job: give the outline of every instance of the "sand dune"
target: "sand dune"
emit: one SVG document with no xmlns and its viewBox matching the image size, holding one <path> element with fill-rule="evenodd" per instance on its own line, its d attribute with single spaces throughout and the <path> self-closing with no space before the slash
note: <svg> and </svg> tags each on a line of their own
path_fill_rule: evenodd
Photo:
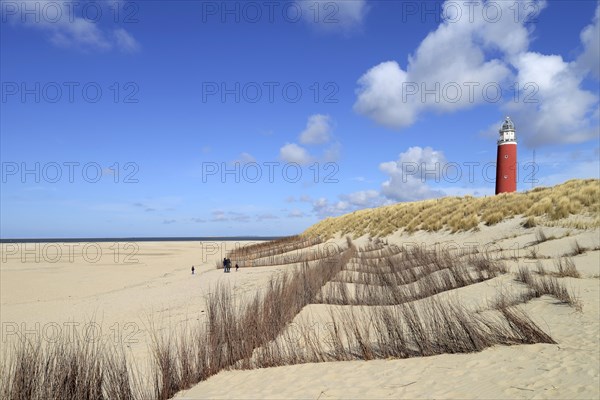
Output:
<svg viewBox="0 0 600 400">
<path fill-rule="evenodd" d="M 98 326 L 101 340 L 123 345 L 130 360 L 136 364 L 145 380 L 157 369 L 152 363 L 152 333 L 174 337 L 185 329 L 202 329 L 206 325 L 209 296 L 229 287 L 236 306 L 247 305 L 268 292 L 271 278 L 302 269 L 302 260 L 310 260 L 305 268 L 341 268 L 337 269 L 282 330 L 245 355 L 246 366 L 234 361 L 207 379 L 174 395 L 178 398 L 303 398 L 326 399 L 357 398 L 594 398 L 600 397 L 600 319 L 600 228 L 570 224 L 578 215 L 556 220 L 545 214 L 537 216 L 536 226 L 525 228 L 529 216 L 509 216 L 492 224 L 479 223 L 476 229 L 397 231 L 380 240 L 363 234 L 351 243 L 338 231 L 328 241 L 286 245 L 272 251 L 268 246 L 254 254 L 236 253 L 243 268 L 226 275 L 214 266 L 236 245 L 231 243 L 153 242 L 137 243 L 130 264 L 114 257 L 114 243 L 97 243 L 103 256 L 95 262 L 79 253 L 49 263 L 48 253 L 35 260 L 35 254 L 3 243 L 0 270 L 0 294 L 2 333 L 1 354 L 6 358 L 19 335 L 44 342 L 68 334 L 66 327 L 75 325 L 80 335 L 91 320 Z M 478 352 L 397 358 L 309 363 L 245 370 L 264 350 L 290 340 L 292 329 L 313 329 L 324 350 L 334 316 L 350 311 L 366 321 L 382 309 L 394 310 L 411 303 L 418 309 L 427 309 L 429 302 L 460 305 L 462 311 L 476 318 L 488 316 L 498 319 L 499 294 L 505 294 L 504 301 L 514 301 L 544 333 L 557 343 L 495 345 Z M 498 272 L 430 294 L 425 298 L 399 298 L 369 305 L 358 291 L 352 300 L 327 300 L 328 287 L 339 284 L 351 287 L 374 285 L 355 281 L 361 273 L 380 274 L 376 300 L 393 289 L 403 294 L 408 286 L 428 288 L 418 283 L 441 274 L 449 267 L 457 277 L 448 278 L 451 285 L 461 279 L 460 271 L 473 277 L 479 276 L 473 262 L 478 256 L 503 267 Z M 568 304 L 551 294 L 524 296 L 533 289 L 519 280 L 519 272 L 527 270 L 535 280 L 554 279 L 568 291 L 576 303 Z M 417 247 L 426 253 L 449 256 L 455 263 L 436 271 L 426 266 L 431 260 L 409 268 L 407 255 Z M 405 270 L 417 271 L 408 285 L 389 286 L 396 262 Z M 342 264 L 327 264 L 332 249 L 348 257 Z M 560 271 L 558 261 L 573 263 L 579 277 Z M 293 345 L 302 351 L 309 345 L 304 338 Z M 330 229 L 338 223 L 330 220 L 317 229 Z M 348 332 L 340 336 L 349 347 L 352 339 Z M 280 364 L 296 364 L 299 360 L 282 359 Z M 587 221 L 594 221 L 594 215 L 581 215 Z M 196 266 L 196 275 L 190 275 L 191 264 Z M 371 331 L 367 336 L 369 341 L 377 340 Z"/>
</svg>

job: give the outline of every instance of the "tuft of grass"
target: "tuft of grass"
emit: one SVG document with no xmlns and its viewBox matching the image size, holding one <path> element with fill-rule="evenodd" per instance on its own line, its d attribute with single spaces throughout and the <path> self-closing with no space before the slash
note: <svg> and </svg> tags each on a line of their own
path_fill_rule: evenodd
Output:
<svg viewBox="0 0 600 400">
<path fill-rule="evenodd" d="M 518 270 L 516 280 L 525 284 L 529 287 L 530 291 L 523 295 L 522 301 L 527 301 L 532 298 L 536 298 L 545 295 L 550 295 L 556 298 L 562 303 L 567 304 L 578 311 L 582 311 L 582 304 L 580 299 L 574 295 L 570 293 L 564 283 L 551 276 L 543 276 L 536 278 L 532 275 L 529 269 L 521 266 Z"/>
<path fill-rule="evenodd" d="M 557 269 L 557 276 L 561 277 L 565 277 L 580 278 L 581 276 L 575 265 L 573 259 L 569 257 L 564 258 L 559 258 L 555 260 L 554 264 Z"/>
<path fill-rule="evenodd" d="M 499 211 L 495 211 L 497 212 L 492 212 L 484 215 L 482 218 L 483 221 L 486 225 L 491 226 L 496 224 L 504 219 L 504 214 Z"/>
<path fill-rule="evenodd" d="M 149 395 L 132 375 L 132 366 L 126 359 L 122 349 L 104 346 L 99 340 L 89 341 L 76 336 L 73 340 L 64 338 L 42 345 L 41 340 L 35 341 L 22 337 L 11 343 L 11 347 L 0 373 L 0 397 L 4 399 L 126 399 L 143 398 Z"/>
</svg>

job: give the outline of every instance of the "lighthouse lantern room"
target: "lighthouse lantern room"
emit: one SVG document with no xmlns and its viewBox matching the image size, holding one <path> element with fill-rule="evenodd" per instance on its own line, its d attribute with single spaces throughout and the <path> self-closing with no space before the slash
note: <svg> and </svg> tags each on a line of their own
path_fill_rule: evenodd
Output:
<svg viewBox="0 0 600 400">
<path fill-rule="evenodd" d="M 517 144 L 515 132 L 515 127 L 509 116 L 506 118 L 499 132 L 500 135 L 497 144 L 498 145 L 497 156 L 496 186 L 495 191 L 496 194 L 516 191 L 517 169 Z"/>
</svg>

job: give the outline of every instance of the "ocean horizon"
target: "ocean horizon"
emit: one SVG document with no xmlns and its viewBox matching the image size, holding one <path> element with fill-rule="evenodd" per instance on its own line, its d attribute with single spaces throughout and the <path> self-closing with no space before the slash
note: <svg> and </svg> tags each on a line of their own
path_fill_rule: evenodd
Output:
<svg viewBox="0 0 600 400">
<path fill-rule="evenodd" d="M 287 236 L 202 236 L 197 237 L 113 237 L 91 238 L 0 238 L 0 243 L 53 243 L 94 242 L 130 242 L 134 241 L 139 242 L 169 242 L 192 241 L 264 241 L 280 239 Z"/>
</svg>

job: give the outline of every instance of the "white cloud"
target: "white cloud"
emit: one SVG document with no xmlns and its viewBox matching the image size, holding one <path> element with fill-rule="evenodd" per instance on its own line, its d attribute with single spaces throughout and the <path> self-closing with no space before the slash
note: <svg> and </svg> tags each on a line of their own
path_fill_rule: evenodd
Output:
<svg viewBox="0 0 600 400">
<path fill-rule="evenodd" d="M 41 30 L 47 33 L 49 41 L 53 44 L 60 47 L 70 47 L 85 51 L 107 51 L 116 48 L 124 52 L 134 52 L 139 50 L 140 46 L 134 37 L 123 28 L 108 30 L 101 29 L 99 22 L 81 17 L 82 8 L 78 2 L 68 1 L 59 2 L 48 0 L 37 0 L 27 9 L 38 10 L 31 14 L 24 16 L 24 2 L 17 5 L 17 13 L 4 13 L 3 18 L 13 24 L 17 24 Z M 99 15 L 109 15 L 111 11 L 102 7 L 102 3 L 97 3 Z"/>
<path fill-rule="evenodd" d="M 230 211 L 228 214 L 230 217 L 229 219 L 232 221 L 246 223 L 250 221 L 250 216 L 246 214 L 237 212 Z"/>
<path fill-rule="evenodd" d="M 584 50 L 577 60 L 578 66 L 585 71 L 591 73 L 596 79 L 600 79 L 600 30 L 599 26 L 600 22 L 600 3 L 596 9 L 592 24 L 588 25 L 581 33 L 580 38 L 584 48 Z"/>
<path fill-rule="evenodd" d="M 418 146 L 408 148 L 408 150 L 400 154 L 397 161 L 384 162 L 380 164 L 380 170 L 389 175 L 399 175 L 409 177 L 414 177 L 424 181 L 431 178 L 435 179 L 439 178 L 443 166 L 446 162 L 443 152 L 435 150 L 430 147 L 422 148 Z"/>
<path fill-rule="evenodd" d="M 312 209 L 315 214 L 321 218 L 332 216 L 340 215 L 358 210 L 360 209 L 376 207 L 393 203 L 394 202 L 384 197 L 377 190 L 364 190 L 366 191 L 361 191 L 340 195 L 338 201 L 332 202 L 323 197 L 311 201 L 312 205 Z"/>
<path fill-rule="evenodd" d="M 271 220 L 279 219 L 279 217 L 270 213 L 263 213 L 265 214 L 260 214 L 256 217 L 258 221 Z"/>
<path fill-rule="evenodd" d="M 300 143 L 305 144 L 321 144 L 329 142 L 332 129 L 331 124 L 331 119 L 328 115 L 317 114 L 309 116 L 305 130 L 300 135 Z"/>
<path fill-rule="evenodd" d="M 124 29 L 120 28 L 114 31 L 115 38 L 117 47 L 123 52 L 132 53 L 136 52 L 140 50 L 140 45 L 134 37 Z"/>
<path fill-rule="evenodd" d="M 302 200 L 312 202 L 313 212 L 320 217 L 334 216 L 354 211 L 359 209 L 376 207 L 393 203 L 399 201 L 415 201 L 429 198 L 440 197 L 446 194 L 441 190 L 433 190 L 427 182 L 433 180 L 438 181 L 446 163 L 446 159 L 442 151 L 435 150 L 430 147 L 423 148 L 415 146 L 400 154 L 398 160 L 380 163 L 380 170 L 388 175 L 388 179 L 382 183 L 380 191 L 372 189 L 339 195 L 339 201 L 331 202 L 325 198 L 320 198 L 315 200 L 308 198 Z"/>
<path fill-rule="evenodd" d="M 394 128 L 402 128 L 413 124 L 421 113 L 428 111 L 437 111 L 448 112 L 464 109 L 490 100 L 482 89 L 486 84 L 501 84 L 507 81 L 511 74 L 510 68 L 502 59 L 494 59 L 486 60 L 486 51 L 499 50 L 507 55 L 514 55 L 528 46 L 528 33 L 523 21 L 515 21 L 508 2 L 493 2 L 497 7 L 501 7 L 503 17 L 494 23 L 490 23 L 485 20 L 480 9 L 472 13 L 473 17 L 472 22 L 462 9 L 460 17 L 454 16 L 448 11 L 446 19 L 420 43 L 414 54 L 409 57 L 407 67 L 404 71 L 396 61 L 386 61 L 369 69 L 359 80 L 358 97 L 354 107 L 355 111 L 371 118 L 381 124 Z M 540 8 L 544 2 L 536 2 Z M 455 1 L 446 4 L 457 4 Z M 426 92 L 433 90 L 435 94 Z"/>
<path fill-rule="evenodd" d="M 362 208 L 367 207 L 374 207 L 380 205 L 386 201 L 382 198 L 379 192 L 375 190 L 366 190 L 364 191 L 360 191 L 345 195 L 341 195 L 340 198 L 345 201 L 354 206 Z"/>
<path fill-rule="evenodd" d="M 325 150 L 322 157 L 322 161 L 326 163 L 336 162 L 340 159 L 341 155 L 341 145 L 339 142 L 335 142 L 337 143 L 334 143 Z"/>
<path fill-rule="evenodd" d="M 243 165 L 250 163 L 255 163 L 256 161 L 255 157 L 250 154 L 246 152 L 242 152 L 237 160 L 234 160 L 234 163 L 239 163 Z"/>
<path fill-rule="evenodd" d="M 302 11 L 302 15 L 305 21 L 321 30 L 328 32 L 336 32 L 347 33 L 356 30 L 360 28 L 369 10 L 366 0 L 339 0 L 335 1 L 327 0 L 296 0 L 296 4 L 299 5 Z"/>
<path fill-rule="evenodd" d="M 575 63 L 567 63 L 558 55 L 544 55 L 532 52 L 524 52 L 515 57 L 513 62 L 518 71 L 517 82 L 526 82 L 534 84 L 529 96 L 533 102 L 526 101 L 524 96 L 520 102 L 509 102 L 502 108 L 506 113 L 510 114 L 516 125 L 518 138 L 522 138 L 525 144 L 532 147 L 548 144 L 567 143 L 577 143 L 596 138 L 598 134 L 598 119 L 597 115 L 598 103 L 598 97 L 580 86 L 584 77 L 577 73 Z"/>
<path fill-rule="evenodd" d="M 280 149 L 279 157 L 284 161 L 290 163 L 297 163 L 301 165 L 308 165 L 313 161 L 313 157 L 309 154 L 307 150 L 301 146 L 295 143 L 288 143 Z"/>
<path fill-rule="evenodd" d="M 211 221 L 214 222 L 221 222 L 228 221 L 228 219 L 224 211 L 220 210 L 219 210 L 212 211 L 212 217 Z"/>
<path fill-rule="evenodd" d="M 302 218 L 306 217 L 306 215 L 303 211 L 296 209 L 294 209 L 289 212 L 287 216 L 289 218 Z"/>
<path fill-rule="evenodd" d="M 351 204 L 346 201 L 338 201 L 331 204 L 327 198 L 321 197 L 321 198 L 314 200 L 312 205 L 314 213 L 321 218 L 329 216 L 341 215 L 347 213 L 351 211 Z"/>
<path fill-rule="evenodd" d="M 326 163 L 329 162 L 335 162 L 339 160 L 341 151 L 341 143 L 335 142 L 323 149 L 321 155 L 315 156 L 304 147 L 296 143 L 288 143 L 279 149 L 279 158 L 286 162 L 294 162 L 303 165 L 307 165 L 317 161 Z M 333 122 L 329 115 L 314 114 L 308 117 L 306 127 L 299 135 L 299 140 L 302 145 L 324 145 L 328 143 L 332 140 L 332 128 Z"/>
<path fill-rule="evenodd" d="M 413 55 L 409 56 L 406 71 L 395 61 L 383 62 L 369 69 L 358 81 L 358 96 L 354 106 L 355 111 L 371 118 L 380 124 L 394 128 L 402 128 L 415 123 L 422 114 L 428 112 L 450 112 L 465 109 L 481 103 L 497 103 L 503 113 L 509 113 L 519 128 L 518 135 L 529 146 L 564 143 L 579 143 L 595 138 L 598 131 L 598 96 L 583 89 L 582 83 L 586 73 L 590 72 L 598 78 L 600 38 L 598 30 L 599 5 L 592 23 L 582 31 L 581 36 L 584 51 L 575 62 L 568 62 L 558 55 L 545 55 L 528 51 L 531 30 L 526 27 L 524 19 L 515 19 L 514 8 L 541 11 L 546 5 L 546 1 L 524 1 L 518 5 L 507 2 L 485 2 L 488 13 L 482 12 L 483 3 L 473 3 L 475 10 L 471 13 L 465 13 L 466 9 L 462 6 L 460 18 L 456 12 L 460 3 L 449 1 L 443 4 L 446 11 L 444 21 L 421 42 Z M 500 88 L 506 97 L 497 97 L 494 89 L 491 93 L 483 90 L 487 83 Z M 512 87 L 516 81 L 519 85 L 519 98 L 515 101 Z M 497 14 L 490 14 L 489 9 L 501 9 L 499 20 L 489 20 Z M 488 131 L 496 135 L 498 127 L 494 125 Z M 492 53 L 497 58 L 489 58 Z"/>
</svg>

